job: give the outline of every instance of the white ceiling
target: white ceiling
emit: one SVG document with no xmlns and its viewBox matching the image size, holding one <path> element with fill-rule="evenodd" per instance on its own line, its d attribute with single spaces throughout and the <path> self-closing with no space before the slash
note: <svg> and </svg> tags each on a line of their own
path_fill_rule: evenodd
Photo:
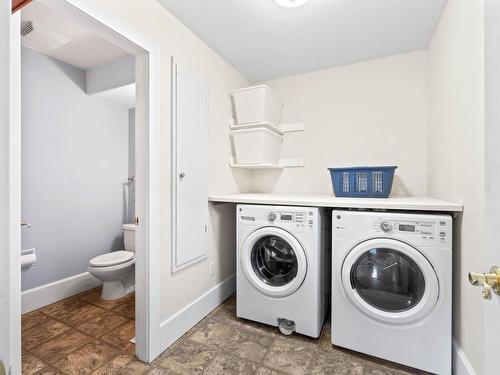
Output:
<svg viewBox="0 0 500 375">
<path fill-rule="evenodd" d="M 311 0 L 304 5 L 296 8 L 280 8 L 273 0 L 157 0 L 247 78 L 252 81 L 261 81 L 409 52 L 426 48 L 444 8 L 447 0 Z"/>
<path fill-rule="evenodd" d="M 75 23 L 66 19 L 46 6 L 34 1 L 22 9 L 22 21 L 32 21 L 36 32 L 37 28 L 46 32 L 41 34 L 31 33 L 26 37 L 22 37 L 22 44 L 27 47 L 34 49 L 41 53 L 82 69 L 87 70 L 99 66 L 107 64 L 113 61 L 127 57 L 129 54 L 123 50 L 99 36 L 90 32 L 86 29 Z M 66 39 L 67 42 L 55 48 L 53 43 L 47 43 L 46 34 L 54 36 L 60 40 Z"/>
</svg>

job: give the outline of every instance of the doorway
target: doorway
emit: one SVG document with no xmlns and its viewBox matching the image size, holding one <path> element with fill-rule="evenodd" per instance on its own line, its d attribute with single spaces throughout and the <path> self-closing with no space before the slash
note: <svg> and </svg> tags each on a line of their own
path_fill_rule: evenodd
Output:
<svg viewBox="0 0 500 375">
<path fill-rule="evenodd" d="M 136 126 L 135 139 L 136 147 L 136 168 L 135 179 L 135 210 L 139 223 L 136 235 L 136 289 L 135 304 L 137 308 L 135 315 L 136 345 L 135 355 L 143 361 L 152 361 L 160 352 L 159 277 L 159 232 L 158 228 L 159 206 L 159 190 L 158 167 L 159 161 L 158 132 L 159 132 L 157 99 L 159 95 L 156 77 L 158 73 L 156 63 L 159 54 L 156 46 L 150 45 L 135 34 L 134 30 L 118 27 L 111 22 L 103 22 L 93 15 L 92 11 L 83 9 L 70 1 L 38 0 L 37 4 L 42 4 L 66 19 L 90 30 L 104 39 L 134 56 L 135 62 L 136 87 L 135 92 L 137 101 L 134 118 Z M 20 332 L 15 329 L 21 314 L 20 291 L 15 283 L 6 285 L 7 289 L 14 291 L 10 308 L 12 312 L 11 317 L 12 337 L 8 337 L 11 348 L 10 363 L 6 363 L 15 374 L 20 367 Z M 9 144 L 10 166 L 10 176 L 16 176 L 20 170 L 20 159 L 20 120 L 15 116 L 11 116 L 10 128 L 15 130 Z M 19 207 L 12 206 L 10 212 L 12 233 L 20 234 L 19 223 L 21 217 Z M 14 53 L 11 57 L 11 78 L 20 74 L 20 57 Z M 19 30 L 20 24 L 19 15 L 12 15 L 11 20 L 11 30 Z M 20 276 L 20 249 L 19 254 L 15 256 L 18 266 L 11 272 Z M 11 90 L 11 102 L 16 103 L 16 91 Z M 10 198 L 20 197 L 20 191 L 14 191 Z M 11 106 L 11 111 L 20 110 L 20 106 Z M 12 40 L 19 41 L 19 36 L 12 36 Z M 16 280 L 13 274 L 10 280 Z"/>
</svg>

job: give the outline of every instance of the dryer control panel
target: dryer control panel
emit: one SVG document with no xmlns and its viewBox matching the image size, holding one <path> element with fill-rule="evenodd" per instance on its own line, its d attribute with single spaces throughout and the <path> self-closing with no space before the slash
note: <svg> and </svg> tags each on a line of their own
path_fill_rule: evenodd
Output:
<svg viewBox="0 0 500 375">
<path fill-rule="evenodd" d="M 340 211 L 334 211 L 333 220 L 333 227 L 334 235 L 347 238 L 358 237 L 362 238 L 373 237 L 380 237 L 397 238 L 408 241 L 412 243 L 417 243 L 428 246 L 441 246 L 451 243 L 452 237 L 452 222 L 451 217 L 443 215 L 395 213 L 360 212 Z"/>
</svg>

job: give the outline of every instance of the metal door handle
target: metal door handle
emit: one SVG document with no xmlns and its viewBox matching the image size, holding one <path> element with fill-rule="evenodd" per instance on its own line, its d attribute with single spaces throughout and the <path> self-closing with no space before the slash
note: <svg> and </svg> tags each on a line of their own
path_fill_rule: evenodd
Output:
<svg viewBox="0 0 500 375">
<path fill-rule="evenodd" d="M 482 287 L 483 289 L 482 294 L 483 298 L 488 300 L 492 297 L 492 290 L 495 294 L 500 295 L 500 268 L 496 266 L 492 266 L 489 273 L 469 273 L 469 279 L 470 283 L 474 286 Z"/>
<path fill-rule="evenodd" d="M 23 226 L 27 226 L 29 229 L 31 226 L 31 224 L 27 221 L 29 220 L 24 219 L 22 221 L 21 219 L 20 225 Z"/>
</svg>

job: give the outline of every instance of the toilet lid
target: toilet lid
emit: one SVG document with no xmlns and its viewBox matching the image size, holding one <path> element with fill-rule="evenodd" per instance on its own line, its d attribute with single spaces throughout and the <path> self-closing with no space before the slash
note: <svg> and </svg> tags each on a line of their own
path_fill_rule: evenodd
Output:
<svg viewBox="0 0 500 375">
<path fill-rule="evenodd" d="M 116 251 L 102 255 L 96 257 L 90 260 L 90 266 L 97 267 L 105 267 L 119 265 L 134 259 L 134 252 L 119 250 L 121 251 Z"/>
</svg>

